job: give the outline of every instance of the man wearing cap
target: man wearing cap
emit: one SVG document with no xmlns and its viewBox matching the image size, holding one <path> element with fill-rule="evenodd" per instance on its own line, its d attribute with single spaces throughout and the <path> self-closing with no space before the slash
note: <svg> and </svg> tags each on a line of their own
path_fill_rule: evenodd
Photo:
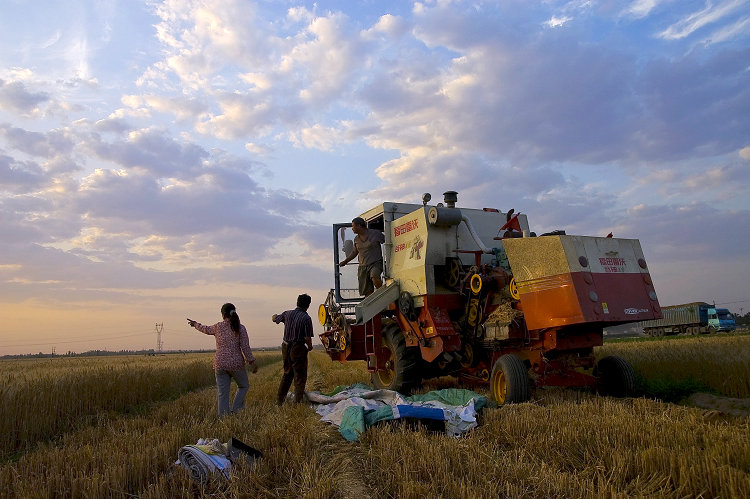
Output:
<svg viewBox="0 0 750 499">
<path fill-rule="evenodd" d="M 312 321 L 307 311 L 311 302 L 311 297 L 306 294 L 300 294 L 297 299 L 297 307 L 293 310 L 288 310 L 280 314 L 275 314 L 271 317 L 274 323 L 285 323 L 282 347 L 283 373 L 277 395 L 277 404 L 282 406 L 293 380 L 295 389 L 294 398 L 295 403 L 301 403 L 304 394 L 307 377 L 308 360 L 306 355 L 313 349 L 312 342 L 313 330 Z"/>
<path fill-rule="evenodd" d="M 377 230 L 367 228 L 366 223 L 360 216 L 352 220 L 352 231 L 357 235 L 354 239 L 354 250 L 339 265 L 343 267 L 357 256 L 359 265 L 358 272 L 359 291 L 361 295 L 368 296 L 376 289 L 382 286 L 382 282 L 381 275 L 383 271 L 383 262 L 382 257 L 381 244 L 385 242 L 385 238 L 383 233 Z"/>
</svg>

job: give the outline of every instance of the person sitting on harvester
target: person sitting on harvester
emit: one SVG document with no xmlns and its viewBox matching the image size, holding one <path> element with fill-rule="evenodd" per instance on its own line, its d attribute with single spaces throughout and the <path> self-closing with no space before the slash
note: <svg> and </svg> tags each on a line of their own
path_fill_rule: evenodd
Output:
<svg viewBox="0 0 750 499">
<path fill-rule="evenodd" d="M 357 235 L 354 239 L 354 250 L 339 265 L 343 267 L 357 256 L 359 265 L 358 272 L 359 291 L 361 295 L 368 296 L 376 289 L 382 286 L 382 282 L 381 275 L 383 271 L 383 261 L 382 257 L 381 244 L 385 242 L 385 238 L 383 233 L 377 230 L 367 228 L 366 223 L 360 216 L 352 220 L 352 231 Z"/>
</svg>

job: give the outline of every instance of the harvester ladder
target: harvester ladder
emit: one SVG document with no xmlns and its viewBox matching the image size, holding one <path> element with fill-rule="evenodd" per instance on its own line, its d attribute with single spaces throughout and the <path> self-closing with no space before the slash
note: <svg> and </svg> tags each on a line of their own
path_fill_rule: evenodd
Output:
<svg viewBox="0 0 750 499">
<path fill-rule="evenodd" d="M 365 340 L 365 354 L 368 356 L 375 354 L 375 325 L 373 320 L 369 320 L 364 324 L 365 332 L 364 336 Z"/>
</svg>

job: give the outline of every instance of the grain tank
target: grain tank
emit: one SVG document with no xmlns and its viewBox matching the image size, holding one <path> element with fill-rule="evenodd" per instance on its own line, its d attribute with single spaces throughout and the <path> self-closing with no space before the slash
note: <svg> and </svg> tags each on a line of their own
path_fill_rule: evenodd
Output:
<svg viewBox="0 0 750 499">
<path fill-rule="evenodd" d="M 386 202 L 360 215 L 370 227 L 384 232 L 384 285 L 364 299 L 343 288 L 338 263 L 343 257 L 340 247 L 352 245 L 345 239 L 349 222 L 333 225 L 334 287 L 318 311 L 324 329 L 320 339 L 333 361 L 365 361 L 375 386 L 408 392 L 429 377 L 449 375 L 490 385 L 492 396 L 500 403 L 527 401 L 532 388 L 542 386 L 588 386 L 613 395 L 626 395 L 634 389 L 633 369 L 620 357 L 607 357 L 596 363 L 592 349 L 602 344 L 604 327 L 662 317 L 661 310 L 639 242 L 634 239 L 569 235 L 559 230 L 537 236 L 529 230 L 527 216 L 490 208 L 474 209 L 456 207 L 457 193 L 448 191 L 442 204 L 430 205 L 427 193 L 420 204 Z"/>
</svg>

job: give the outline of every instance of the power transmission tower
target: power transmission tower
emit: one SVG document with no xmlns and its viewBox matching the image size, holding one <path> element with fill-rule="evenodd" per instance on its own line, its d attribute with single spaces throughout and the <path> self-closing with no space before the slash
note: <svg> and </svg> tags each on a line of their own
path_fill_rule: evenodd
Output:
<svg viewBox="0 0 750 499">
<path fill-rule="evenodd" d="M 157 349 L 158 353 L 162 353 L 162 346 L 163 346 L 161 334 L 163 330 L 163 323 L 157 323 L 155 324 L 155 328 L 157 335 Z"/>
</svg>

